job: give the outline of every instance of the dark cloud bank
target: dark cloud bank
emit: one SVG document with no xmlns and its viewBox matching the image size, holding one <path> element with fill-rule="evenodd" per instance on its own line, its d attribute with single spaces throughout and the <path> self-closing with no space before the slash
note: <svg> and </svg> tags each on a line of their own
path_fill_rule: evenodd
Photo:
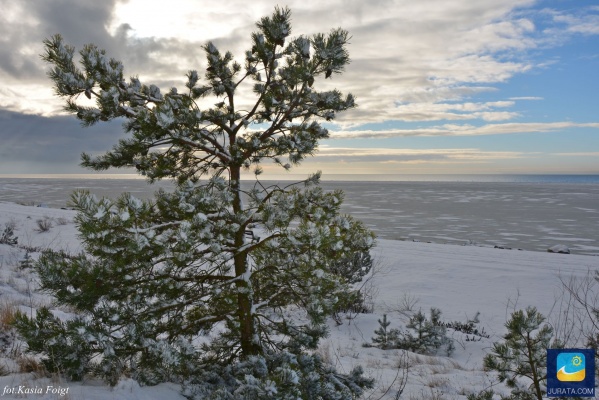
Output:
<svg viewBox="0 0 599 400">
<path fill-rule="evenodd" d="M 199 60 L 203 58 L 203 53 L 197 44 L 176 39 L 134 38 L 129 35 L 130 25 L 121 25 L 113 35 L 108 29 L 117 0 L 104 1 L 58 0 L 46 1 L 28 0 L 12 3 L 0 0 L 0 5 L 4 12 L 0 16 L 0 78 L 10 83 L 20 82 L 37 83 L 50 87 L 52 83 L 45 74 L 49 67 L 42 62 L 40 55 L 43 51 L 43 40 L 59 32 L 67 43 L 80 50 L 84 44 L 93 43 L 106 50 L 109 56 L 123 61 L 127 73 L 140 76 L 143 80 L 144 71 L 151 71 L 152 75 L 180 70 L 181 82 L 187 69 L 200 67 Z M 111 148 L 124 133 L 119 121 L 114 121 L 83 129 L 73 116 L 58 116 L 48 117 L 21 113 L 13 106 L 7 105 L 0 109 L 0 174 L 29 173 L 86 173 L 79 165 L 81 152 L 102 153 Z M 163 87 L 174 84 L 167 78 L 151 82 Z M 178 65 L 167 54 L 176 54 Z M 27 96 L 27 93 L 14 93 L 14 97 Z"/>
<path fill-rule="evenodd" d="M 71 116 L 46 117 L 34 115 L 28 115 L 10 111 L 0 110 L 0 174 L 29 173 L 43 174 L 62 173 L 86 173 L 84 169 L 79 166 L 81 152 L 100 154 L 108 150 L 124 135 L 120 121 L 113 121 L 86 128 L 81 127 L 76 119 Z"/>
</svg>

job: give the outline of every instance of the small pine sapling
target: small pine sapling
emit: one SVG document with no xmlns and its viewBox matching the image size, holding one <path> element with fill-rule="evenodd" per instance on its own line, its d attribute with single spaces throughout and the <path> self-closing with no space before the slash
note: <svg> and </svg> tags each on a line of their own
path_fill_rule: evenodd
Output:
<svg viewBox="0 0 599 400">
<path fill-rule="evenodd" d="M 33 260 L 31 256 L 29 251 L 26 251 L 26 252 L 22 259 L 20 260 L 19 261 L 19 268 L 21 269 L 25 269 L 33 267 Z"/>
<path fill-rule="evenodd" d="M 494 343 L 492 353 L 487 355 L 484 359 L 485 368 L 498 372 L 500 382 L 504 382 L 512 390 L 510 399 L 535 400 L 542 400 L 545 393 L 545 389 L 547 373 L 547 349 L 552 347 L 551 341 L 553 333 L 552 327 L 545 322 L 545 317 L 533 307 L 528 307 L 525 311 L 521 310 L 512 313 L 511 318 L 506 324 L 508 332 L 504 337 L 504 341 Z"/>
<path fill-rule="evenodd" d="M 381 349 L 385 350 L 395 348 L 399 333 L 398 329 L 387 329 L 391 323 L 387 320 L 387 316 L 385 313 L 382 320 L 378 318 L 379 328 L 374 331 L 377 336 L 373 337 L 372 340 L 375 345 Z"/>
</svg>

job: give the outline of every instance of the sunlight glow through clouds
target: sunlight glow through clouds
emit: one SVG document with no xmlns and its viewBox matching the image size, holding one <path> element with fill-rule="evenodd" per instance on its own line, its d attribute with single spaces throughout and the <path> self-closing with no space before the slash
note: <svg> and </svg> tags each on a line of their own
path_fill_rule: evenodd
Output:
<svg viewBox="0 0 599 400">
<path fill-rule="evenodd" d="M 126 24 L 131 26 L 133 35 L 139 37 L 178 38 L 201 43 L 219 37 L 226 37 L 241 25 L 253 25 L 253 21 L 263 15 L 254 7 L 238 7 L 232 2 L 225 2 L 211 1 L 209 5 L 194 1 L 172 1 L 167 5 L 161 1 L 161 6 L 157 7 L 145 0 L 130 0 L 117 3 L 114 12 L 114 16 L 109 26 L 109 30 L 114 34 L 119 26 Z M 271 13 L 270 7 L 263 7 L 265 14 Z"/>
</svg>

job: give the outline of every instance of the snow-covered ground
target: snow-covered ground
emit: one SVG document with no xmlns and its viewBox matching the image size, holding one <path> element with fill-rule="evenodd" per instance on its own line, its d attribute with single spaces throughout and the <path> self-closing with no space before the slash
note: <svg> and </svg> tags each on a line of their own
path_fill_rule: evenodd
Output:
<svg viewBox="0 0 599 400">
<path fill-rule="evenodd" d="M 330 337 L 322 341 L 319 351 L 341 370 L 349 371 L 355 365 L 362 365 L 368 374 L 377 379 L 376 388 L 365 397 L 371 399 L 393 399 L 403 377 L 407 377 L 407 383 L 402 399 L 466 399 L 466 395 L 492 386 L 495 391 L 507 393 L 503 385 L 498 385 L 493 373 L 483 371 L 482 360 L 494 341 L 498 341 L 505 332 L 504 324 L 514 310 L 535 306 L 557 327 L 563 318 L 563 290 L 560 278 L 567 280 L 573 277 L 583 279 L 599 268 L 599 257 L 497 249 L 388 240 L 379 240 L 374 252 L 377 266 L 367 286 L 374 313 L 354 316 L 340 325 L 330 320 Z M 10 203 L 0 203 L 0 236 L 7 223 L 13 225 L 19 246 L 0 244 L 0 310 L 15 306 L 25 312 L 51 302 L 48 296 L 38 292 L 35 274 L 19 267 L 29 248 L 35 258 L 37 249 L 46 248 L 77 250 L 78 244 L 73 211 L 56 209 L 22 206 Z M 13 354 L 19 351 L 19 343 L 13 342 L 0 351 L 0 370 L 10 374 L 0 377 L 0 398 L 55 399 L 183 399 L 175 384 L 162 384 L 156 387 L 141 387 L 133 380 L 123 380 L 113 389 L 97 381 L 69 382 L 62 379 L 40 377 L 32 373 L 19 373 Z M 455 350 L 451 357 L 439 356 L 433 357 L 363 346 L 371 341 L 380 318 L 386 313 L 392 329 L 404 327 L 409 313 L 420 309 L 427 313 L 432 306 L 442 310 L 442 320 L 465 322 L 480 312 L 480 325 L 490 337 L 469 341 L 464 333 L 448 331 L 455 341 Z M 47 220 L 52 226 L 47 232 L 40 232 L 38 221 Z"/>
</svg>

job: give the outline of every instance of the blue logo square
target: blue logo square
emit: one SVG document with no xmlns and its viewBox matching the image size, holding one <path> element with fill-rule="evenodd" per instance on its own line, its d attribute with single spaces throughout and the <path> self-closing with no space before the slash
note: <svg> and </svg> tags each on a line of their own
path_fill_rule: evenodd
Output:
<svg viewBox="0 0 599 400">
<path fill-rule="evenodd" d="M 595 351 L 592 349 L 547 349 L 547 397 L 595 397 Z"/>
</svg>

